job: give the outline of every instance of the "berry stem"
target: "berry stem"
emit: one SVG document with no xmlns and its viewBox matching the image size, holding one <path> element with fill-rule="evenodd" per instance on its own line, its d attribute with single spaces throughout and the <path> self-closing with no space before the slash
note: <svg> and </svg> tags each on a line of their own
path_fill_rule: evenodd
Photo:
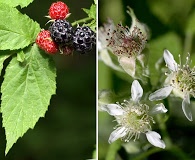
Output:
<svg viewBox="0 0 195 160">
<path fill-rule="evenodd" d="M 90 20 L 92 20 L 92 18 L 91 17 L 87 17 L 76 21 L 72 23 L 72 26 L 74 26 L 80 23 L 84 23 Z"/>
</svg>

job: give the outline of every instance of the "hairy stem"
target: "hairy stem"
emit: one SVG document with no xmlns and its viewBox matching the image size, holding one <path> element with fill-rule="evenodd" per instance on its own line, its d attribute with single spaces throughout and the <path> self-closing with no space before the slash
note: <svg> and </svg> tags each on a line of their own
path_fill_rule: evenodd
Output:
<svg viewBox="0 0 195 160">
<path fill-rule="evenodd" d="M 93 19 L 91 17 L 87 17 L 76 21 L 72 23 L 72 26 L 78 25 L 78 24 L 87 22 L 88 21 Z"/>
</svg>

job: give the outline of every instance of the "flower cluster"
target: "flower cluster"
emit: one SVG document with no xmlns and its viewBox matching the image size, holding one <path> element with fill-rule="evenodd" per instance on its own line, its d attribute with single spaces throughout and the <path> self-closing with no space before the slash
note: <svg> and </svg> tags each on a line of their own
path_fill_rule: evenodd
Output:
<svg viewBox="0 0 195 160">
<path fill-rule="evenodd" d="M 115 117 L 117 124 L 114 128 L 114 131 L 110 135 L 108 142 L 111 143 L 119 139 L 129 142 L 132 138 L 135 142 L 141 135 L 145 134 L 148 141 L 153 145 L 160 148 L 165 148 L 165 144 L 158 133 L 152 130 L 152 126 L 155 122 L 154 114 L 165 113 L 168 111 L 165 107 L 163 103 L 157 104 L 151 109 L 150 103 L 142 102 L 141 98 L 143 95 L 143 89 L 137 80 L 142 80 L 144 85 L 143 77 L 137 75 L 139 68 L 143 71 L 146 67 L 144 60 L 145 54 L 143 53 L 148 37 L 146 26 L 138 21 L 132 9 L 128 8 L 128 12 L 132 19 L 132 24 L 130 28 L 121 24 L 115 25 L 112 20 L 109 19 L 107 23 L 102 27 L 99 28 L 98 47 L 101 57 L 106 64 L 117 70 L 121 70 L 114 64 L 109 56 L 110 51 L 117 59 L 122 69 L 134 79 L 131 88 L 131 97 L 129 100 L 125 100 L 121 103 L 110 104 L 106 102 L 104 103 L 100 103 L 100 109 L 109 113 L 110 115 Z M 190 98 L 195 96 L 195 67 L 191 68 L 190 54 L 187 55 L 185 64 L 181 64 L 181 58 L 179 65 L 174 59 L 173 55 L 168 50 L 164 50 L 163 57 L 167 67 L 168 67 L 169 71 L 165 73 L 166 77 L 163 88 L 159 89 L 152 93 L 148 92 L 149 96 L 147 99 L 150 101 L 155 101 L 162 100 L 168 97 L 172 92 L 174 96 L 183 98 L 182 105 L 182 109 L 186 117 L 189 121 L 193 121 L 190 103 Z M 140 61 L 141 67 L 137 66 Z M 140 72 L 142 76 L 144 72 Z"/>
</svg>

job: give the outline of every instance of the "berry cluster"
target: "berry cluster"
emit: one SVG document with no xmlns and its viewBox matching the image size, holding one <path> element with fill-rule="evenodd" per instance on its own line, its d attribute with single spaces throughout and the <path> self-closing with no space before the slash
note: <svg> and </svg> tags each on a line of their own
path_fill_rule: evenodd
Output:
<svg viewBox="0 0 195 160">
<path fill-rule="evenodd" d="M 92 50 L 96 43 L 96 36 L 94 32 L 87 26 L 79 26 L 75 29 L 73 29 L 73 26 L 69 23 L 67 19 L 70 15 L 68 6 L 63 2 L 59 1 L 52 4 L 49 9 L 49 16 L 46 16 L 51 19 L 50 21 L 52 22 L 48 30 L 43 30 L 39 33 L 37 37 L 36 42 L 38 46 L 49 54 L 54 54 L 58 52 L 59 51 L 65 55 L 69 55 L 73 53 L 73 51 L 77 51 L 83 53 L 84 53 L 88 52 Z"/>
</svg>

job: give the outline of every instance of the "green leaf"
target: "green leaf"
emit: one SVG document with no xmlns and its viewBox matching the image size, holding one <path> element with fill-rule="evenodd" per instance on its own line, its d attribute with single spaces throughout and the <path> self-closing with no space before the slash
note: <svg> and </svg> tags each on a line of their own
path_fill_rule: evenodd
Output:
<svg viewBox="0 0 195 160">
<path fill-rule="evenodd" d="M 25 58 L 25 54 L 23 50 L 22 50 L 18 52 L 17 55 L 17 61 L 22 62 L 24 62 Z"/>
<path fill-rule="evenodd" d="M 2 100 L 1 109 L 3 121 L 3 127 L 5 128 L 6 140 L 7 140 L 6 149 L 5 153 L 7 154 L 11 147 L 16 142 L 18 138 L 23 136 L 26 131 L 30 128 L 33 128 L 40 117 L 44 117 L 46 111 L 47 111 L 50 100 L 52 95 L 55 94 L 56 86 L 56 79 L 55 81 L 56 74 L 56 70 L 53 62 L 48 55 L 47 55 L 38 48 L 36 44 L 35 44 L 24 51 L 26 56 L 25 61 L 21 63 L 17 61 L 17 57 L 13 57 L 13 58 L 7 68 L 6 71 L 1 89 L 2 95 Z"/>
<path fill-rule="evenodd" d="M 87 9 L 83 8 L 83 11 L 88 14 L 88 17 L 92 19 L 91 22 L 90 22 L 86 24 L 85 25 L 90 27 L 95 33 L 96 31 L 96 5 L 94 4 L 92 4 L 90 8 L 91 9 Z"/>
<path fill-rule="evenodd" d="M 15 50 L 19 49 L 24 48 L 35 41 L 36 37 L 40 30 L 40 28 L 39 24 L 30 19 L 27 15 L 24 15 L 21 13 L 15 8 L 13 8 L 5 4 L 1 4 L 0 2 L 0 20 L 1 18 L 0 25 L 0 50 Z"/>
<path fill-rule="evenodd" d="M 21 6 L 21 8 L 28 6 L 31 2 L 32 3 L 33 0 L 0 0 L 0 3 L 4 3 L 7 4 L 12 7 Z"/>
<path fill-rule="evenodd" d="M 11 53 L 7 51 L 1 51 L 0 54 L 0 74 L 1 76 L 1 72 L 3 68 L 3 64 L 5 60 L 9 57 Z"/>
<path fill-rule="evenodd" d="M 88 17 L 95 19 L 96 19 L 96 5 L 92 4 L 90 8 L 91 9 L 87 9 L 83 8 L 83 9 L 88 15 Z"/>
<path fill-rule="evenodd" d="M 96 21 L 94 20 L 93 20 L 89 23 L 83 25 L 85 26 L 89 26 L 95 33 L 96 31 Z"/>
<path fill-rule="evenodd" d="M 162 78 L 164 74 L 165 73 L 158 68 L 156 68 L 157 61 L 161 60 L 161 62 L 164 62 L 164 61 L 163 58 L 163 53 L 164 49 L 168 49 L 173 55 L 176 61 L 178 62 L 178 55 L 182 53 L 182 43 L 180 37 L 176 34 L 172 32 L 170 32 L 149 42 L 149 47 L 150 53 L 148 61 L 149 65 L 150 75 L 152 85 L 157 85 L 157 83 L 159 80 L 159 78 Z M 161 67 L 165 67 L 165 64 L 163 63 L 163 66 Z"/>
</svg>

